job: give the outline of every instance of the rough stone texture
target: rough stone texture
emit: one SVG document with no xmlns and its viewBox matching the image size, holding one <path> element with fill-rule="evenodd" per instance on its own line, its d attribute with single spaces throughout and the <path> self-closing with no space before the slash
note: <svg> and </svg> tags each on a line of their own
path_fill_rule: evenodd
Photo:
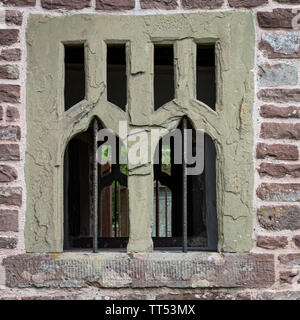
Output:
<svg viewBox="0 0 300 320">
<path fill-rule="evenodd" d="M 20 61 L 21 59 L 21 50 L 17 48 L 13 48 L 15 49 L 2 49 L 0 55 L 0 61 Z"/>
<path fill-rule="evenodd" d="M 165 10 L 175 9 L 178 7 L 178 3 L 177 0 L 140 0 L 141 8 L 144 9 L 167 9 Z"/>
<path fill-rule="evenodd" d="M 252 113 L 254 93 L 254 60 L 255 38 L 253 17 L 250 11 L 203 12 L 166 15 L 113 15 L 109 14 L 93 15 L 72 15 L 47 18 L 42 15 L 30 15 L 27 24 L 27 57 L 26 115 L 27 125 L 25 171 L 27 198 L 25 229 L 25 244 L 27 252 L 61 252 L 63 248 L 63 234 L 61 224 L 63 220 L 62 184 L 63 170 L 63 154 L 69 139 L 78 133 L 86 130 L 95 115 L 114 132 L 119 132 L 119 120 L 128 120 L 128 131 L 138 128 L 150 132 L 151 127 L 175 129 L 184 115 L 188 116 L 196 129 L 204 129 L 214 142 L 218 155 L 222 155 L 217 162 L 217 205 L 220 218 L 219 225 L 219 250 L 227 252 L 248 252 L 253 246 L 253 218 L 252 214 L 253 202 L 253 128 Z M 88 101 L 84 101 L 72 109 L 68 116 L 61 116 L 61 104 L 58 100 L 57 92 L 64 86 L 62 73 L 63 55 L 57 58 L 57 43 L 65 41 L 74 41 L 83 30 L 87 30 L 90 51 L 86 63 L 90 71 L 105 66 L 106 62 L 99 50 L 99 43 L 111 39 L 133 39 L 131 45 L 131 62 L 128 78 L 131 88 L 126 112 L 119 110 L 106 101 L 105 88 L 106 79 L 104 73 L 90 72 L 87 83 Z M 130 165 L 128 172 L 130 235 L 127 252 L 147 252 L 153 249 L 152 233 L 153 219 L 153 200 L 149 195 L 149 190 L 153 190 L 153 172 L 151 162 L 143 166 Z M 194 46 L 196 39 L 207 38 L 208 33 L 211 39 L 218 39 L 223 44 L 216 52 L 222 63 L 218 71 L 222 81 L 218 81 L 218 114 L 213 112 L 193 99 L 195 90 L 193 73 L 195 69 L 194 58 Z M 170 33 L 174 39 L 178 37 L 176 62 L 177 78 L 177 99 L 153 114 L 153 89 L 152 40 L 170 37 Z M 45 78 L 49 81 L 45 86 Z M 53 31 L 49 37 L 49 30 Z"/>
<path fill-rule="evenodd" d="M 292 9 L 278 8 L 279 9 L 275 9 L 271 12 L 258 12 L 257 15 L 258 22 L 260 27 L 265 28 L 283 28 L 292 29 L 292 22 L 293 18 L 298 14 L 292 12 Z"/>
<path fill-rule="evenodd" d="M 186 9 L 198 9 L 196 8 L 205 9 L 216 9 L 222 7 L 224 0 L 182 0 L 181 3 L 183 8 Z"/>
<path fill-rule="evenodd" d="M 16 248 L 17 244 L 17 239 L 13 237 L 4 236 L 0 236 L 0 248 L 3 249 L 12 249 Z"/>
<path fill-rule="evenodd" d="M 282 206 L 270 207 L 264 206 L 258 209 L 258 221 L 262 227 L 268 230 L 280 231 L 281 230 L 296 230 L 300 229 L 300 207 L 296 206 Z"/>
<path fill-rule="evenodd" d="M 16 169 L 10 166 L 6 165 L 0 165 L 0 182 L 10 182 L 16 180 L 18 176 Z"/>
<path fill-rule="evenodd" d="M 135 8 L 135 0 L 96 0 L 96 9 L 99 10 L 130 10 Z"/>
<path fill-rule="evenodd" d="M 300 102 L 300 89 L 261 89 L 258 94 L 258 98 L 266 102 Z"/>
<path fill-rule="evenodd" d="M 259 168 L 258 171 L 261 177 L 267 176 L 271 177 L 282 178 L 286 176 L 290 176 L 294 178 L 300 178 L 300 164 L 298 165 L 279 164 L 269 163 L 262 163 Z"/>
<path fill-rule="evenodd" d="M 0 204 L 18 206 L 19 208 L 22 204 L 22 188 L 18 187 L 11 188 L 9 187 L 0 187 Z"/>
<path fill-rule="evenodd" d="M 58 9 L 73 10 L 77 10 L 86 8 L 90 7 L 91 3 L 91 0 L 41 0 L 41 4 L 43 8 L 51 10 Z"/>
<path fill-rule="evenodd" d="M 300 123 L 293 124 L 285 123 L 271 123 L 267 122 L 269 123 L 262 123 L 260 137 L 266 139 L 288 139 L 299 140 L 300 138 Z"/>
<path fill-rule="evenodd" d="M 15 103 L 20 101 L 20 87 L 19 85 L 5 84 L 0 84 L 0 102 Z"/>
<path fill-rule="evenodd" d="M 262 143 L 258 143 L 256 151 L 256 155 L 257 159 L 261 159 L 270 158 L 278 160 L 298 160 L 299 156 L 299 152 L 297 146 L 291 145 L 279 144 L 275 144 L 269 145 Z"/>
<path fill-rule="evenodd" d="M 276 2 L 283 4 L 300 4 L 300 0 L 273 0 Z"/>
<path fill-rule="evenodd" d="M 259 300 L 300 300 L 300 291 L 295 291 L 289 290 L 291 291 L 272 291 L 260 293 L 258 293 L 257 298 Z"/>
<path fill-rule="evenodd" d="M 4 107 L 0 106 L 0 120 L 3 120 L 3 108 Z"/>
<path fill-rule="evenodd" d="M 8 106 L 6 112 L 6 120 L 9 122 L 14 122 L 19 120 L 20 118 L 20 116 L 19 111 L 17 107 Z"/>
<path fill-rule="evenodd" d="M 281 272 L 280 273 L 280 283 L 283 284 L 292 284 L 295 278 L 298 274 L 298 272 L 296 271 L 283 271 Z"/>
<path fill-rule="evenodd" d="M 14 44 L 19 41 L 19 30 L 15 29 L 0 29 L 0 45 L 4 45 L 8 46 Z"/>
<path fill-rule="evenodd" d="M 189 293 L 180 293 L 161 294 L 156 296 L 155 300 L 251 300 L 251 294 L 249 293 L 240 292 L 235 290 L 226 291 L 226 290 L 219 291 L 213 290 L 204 290 L 203 292 Z"/>
<path fill-rule="evenodd" d="M 263 183 L 258 187 L 257 192 L 257 196 L 261 199 L 267 201 L 274 201 L 291 202 L 295 202 L 300 201 L 300 184 L 273 184 Z"/>
<path fill-rule="evenodd" d="M 0 144 L 0 160 L 3 161 L 16 160 L 20 160 L 20 156 L 19 145 L 17 144 Z"/>
<path fill-rule="evenodd" d="M 283 85 L 297 85 L 298 81 L 298 71 L 297 67 L 286 64 L 280 63 L 282 64 L 277 64 L 273 65 L 267 64 L 264 65 L 259 67 L 258 78 L 259 76 L 259 85 L 262 87 L 273 87 Z"/>
<path fill-rule="evenodd" d="M 276 237 L 264 236 L 257 236 L 257 246 L 263 248 L 272 250 L 277 249 L 284 248 L 288 245 L 288 241 L 287 237 L 283 236 Z"/>
<path fill-rule="evenodd" d="M 9 257 L 3 260 L 3 265 L 6 271 L 6 286 L 11 287 L 74 287 L 79 288 L 88 285 L 95 285 L 106 288 L 123 287 L 139 288 L 144 287 L 202 288 L 224 287 L 239 288 L 259 288 L 271 286 L 275 282 L 274 263 L 274 255 L 260 254 L 216 254 L 203 252 L 186 254 L 174 253 L 155 253 L 137 257 L 124 254 L 111 254 L 111 259 L 105 258 L 98 255 L 79 254 L 47 255 L 28 254 Z"/>
<path fill-rule="evenodd" d="M 289 254 L 283 254 L 279 255 L 278 259 L 279 259 L 281 268 L 289 269 L 296 268 L 296 269 L 300 268 L 300 253 L 291 253 Z"/>
<path fill-rule="evenodd" d="M 268 0 L 228 0 L 230 6 L 233 7 L 244 7 L 248 8 L 257 7 L 263 5 L 268 4 Z"/>
<path fill-rule="evenodd" d="M 12 24 L 14 25 L 18 25 L 18 26 L 22 25 L 23 20 L 23 16 L 21 12 L 16 10 L 6 10 L 5 20 L 8 25 Z"/>
<path fill-rule="evenodd" d="M 300 235 L 298 235 L 294 237 L 293 240 L 295 244 L 299 249 L 300 247 Z"/>
<path fill-rule="evenodd" d="M 14 231 L 15 232 L 19 231 L 18 220 L 18 211 L 14 210 L 0 210 L 0 231 L 6 232 L 10 231 Z"/>
<path fill-rule="evenodd" d="M 300 107 L 293 106 L 285 107 L 279 107 L 272 105 L 262 105 L 260 109 L 260 115 L 265 118 L 300 118 Z"/>
<path fill-rule="evenodd" d="M 19 71 L 18 66 L 12 65 L 1 65 L 0 68 L 0 79 L 18 79 L 19 77 Z"/>
<path fill-rule="evenodd" d="M 36 4 L 36 0 L 3 0 L 1 1 L 4 5 L 8 5 L 22 7 L 26 7 L 35 6 Z"/>
<path fill-rule="evenodd" d="M 18 126 L 0 126 L 0 140 L 7 141 L 16 141 L 20 140 L 20 135 L 21 137 L 20 131 L 20 127 Z"/>
<path fill-rule="evenodd" d="M 265 33 L 262 35 L 262 39 L 259 44 L 259 48 L 263 53 L 265 55 L 269 58 L 300 58 L 300 36 L 297 34 L 279 34 L 271 33 L 273 34 Z"/>
</svg>

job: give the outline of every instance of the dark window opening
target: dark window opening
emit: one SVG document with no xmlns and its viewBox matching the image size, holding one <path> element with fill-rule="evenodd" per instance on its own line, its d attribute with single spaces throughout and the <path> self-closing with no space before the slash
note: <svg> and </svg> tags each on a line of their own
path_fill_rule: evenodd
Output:
<svg viewBox="0 0 300 320">
<path fill-rule="evenodd" d="M 203 102 L 215 111 L 216 97 L 216 83 L 215 52 L 215 45 L 209 45 L 197 44 L 197 86 L 196 84 L 197 91 L 197 100 Z"/>
<path fill-rule="evenodd" d="M 95 144 L 94 123 L 92 122 L 88 130 L 74 137 L 69 143 L 65 152 L 64 169 L 64 249 L 68 249 L 93 248 L 94 241 L 96 237 L 98 243 L 96 248 L 126 248 L 128 243 L 129 227 L 127 175 L 127 165 L 123 164 L 119 164 L 119 139 L 116 140 L 117 150 L 116 158 L 117 164 L 106 163 L 102 165 L 97 162 L 97 174 L 95 171 Z M 108 146 L 102 149 L 105 158 L 110 159 L 112 151 Z M 98 205 L 96 211 L 94 208 L 94 192 L 96 192 Z M 97 222 L 95 222 L 94 212 L 97 212 Z M 95 180 L 97 176 L 97 188 L 94 187 Z M 97 149 L 102 143 L 97 142 Z M 98 131 L 101 127 L 98 122 Z M 123 146 L 120 151 L 123 152 Z"/>
<path fill-rule="evenodd" d="M 79 45 L 65 45 L 65 88 L 64 92 L 65 100 L 65 109 L 66 111 L 79 102 L 85 99 L 85 90 L 86 92 L 85 83 L 85 54 L 84 43 Z"/>
<path fill-rule="evenodd" d="M 159 109 L 163 105 L 173 100 L 175 92 L 174 71 L 174 50 L 173 45 L 163 45 L 154 45 L 154 106 L 155 110 Z"/>
<path fill-rule="evenodd" d="M 126 62 L 126 44 L 108 44 L 107 47 L 107 100 L 112 103 L 116 105 L 125 111 L 127 102 L 127 85 Z"/>
<path fill-rule="evenodd" d="M 214 144 L 209 136 L 205 134 L 204 141 L 204 171 L 198 175 L 190 175 L 186 176 L 187 185 L 186 189 L 183 184 L 183 164 L 174 164 L 174 139 L 171 137 L 169 145 L 162 145 L 162 139 L 158 146 L 160 163 L 154 166 L 154 224 L 152 235 L 155 248 L 166 249 L 179 249 L 183 247 L 184 240 L 183 235 L 184 231 L 183 224 L 184 219 L 183 200 L 185 194 L 187 198 L 187 224 L 186 228 L 187 236 L 187 246 L 189 250 L 206 250 L 217 251 L 218 234 L 216 200 L 216 152 Z M 195 130 L 193 130 L 193 155 L 195 155 Z M 187 129 L 192 129 L 191 123 L 187 120 Z M 166 157 L 170 159 L 166 164 Z M 182 122 L 179 127 L 182 131 Z"/>
</svg>

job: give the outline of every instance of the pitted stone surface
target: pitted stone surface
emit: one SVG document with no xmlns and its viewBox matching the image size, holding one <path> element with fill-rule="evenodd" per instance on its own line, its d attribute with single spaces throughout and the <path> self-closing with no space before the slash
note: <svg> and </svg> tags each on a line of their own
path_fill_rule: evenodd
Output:
<svg viewBox="0 0 300 320">
<path fill-rule="evenodd" d="M 119 287 L 129 287 L 133 288 L 146 287 L 159 287 L 188 288 L 239 287 L 258 288 L 271 286 L 275 280 L 273 255 L 263 254 L 235 254 L 191 253 L 186 254 L 178 253 L 156 253 L 133 257 L 126 254 L 77 254 L 50 255 L 30 254 L 9 257 L 2 260 L 6 271 L 6 284 L 10 287 L 55 287 L 78 288 L 91 285 L 108 288 Z"/>
<path fill-rule="evenodd" d="M 273 87 L 283 85 L 297 85 L 298 81 L 298 72 L 297 67 L 284 64 L 280 64 L 270 65 L 268 64 L 260 66 L 259 73 L 259 85 L 262 87 Z"/>
<path fill-rule="evenodd" d="M 252 235 L 253 179 L 254 175 L 252 110 L 254 97 L 254 60 L 255 36 L 252 12 L 216 11 L 165 15 L 102 15 L 83 14 L 63 16 L 30 15 L 27 24 L 27 89 L 26 99 L 27 135 L 25 176 L 27 196 L 25 242 L 27 252 L 63 252 L 63 234 L 61 225 L 63 220 L 63 155 L 68 141 L 79 133 L 85 131 L 94 117 L 99 118 L 104 126 L 118 133 L 120 120 L 128 122 L 128 132 L 136 127 L 149 133 L 151 128 L 175 129 L 184 115 L 191 120 L 195 129 L 204 130 L 213 139 L 217 153 L 217 203 L 219 222 L 219 250 L 227 252 L 249 252 L 253 245 Z M 128 166 L 130 236 L 127 251 L 132 252 L 152 252 L 153 198 L 148 192 L 153 189 L 153 170 L 150 161 L 142 167 Z M 121 40 L 130 41 L 130 66 L 128 72 L 128 103 L 125 112 L 113 106 L 106 100 L 106 77 L 103 71 L 106 62 L 103 54 L 106 40 Z M 78 39 L 87 43 L 86 65 L 88 74 L 86 86 L 87 90 L 86 100 L 64 112 L 63 98 L 64 78 L 62 71 L 63 53 L 61 43 Z M 154 113 L 153 98 L 153 41 L 171 38 L 175 45 L 176 98 Z M 216 56 L 219 62 L 217 88 L 216 112 L 195 99 L 196 43 L 200 38 L 216 43 Z M 193 4 L 220 7 L 224 1 L 197 1 Z M 244 182 L 243 176 L 250 177 Z"/>
<path fill-rule="evenodd" d="M 258 219 L 261 226 L 266 229 L 279 231 L 280 230 L 295 230 L 300 229 L 300 207 L 296 206 L 278 206 L 270 207 L 264 206 L 258 209 Z"/>
</svg>

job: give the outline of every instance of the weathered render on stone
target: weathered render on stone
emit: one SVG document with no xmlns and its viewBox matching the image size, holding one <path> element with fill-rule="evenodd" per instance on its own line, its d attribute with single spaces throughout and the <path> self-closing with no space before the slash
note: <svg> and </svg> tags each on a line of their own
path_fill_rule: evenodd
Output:
<svg viewBox="0 0 300 320">
<path fill-rule="evenodd" d="M 187 253 L 140 253 L 131 255 L 111 253 L 94 254 L 65 253 L 61 254 L 26 254 L 4 258 L 3 263 L 6 273 L 6 283 L 7 287 L 68 288 L 79 288 L 91 286 L 102 288 L 144 288 L 166 287 L 173 288 L 266 288 L 272 286 L 275 280 L 274 263 L 274 256 L 270 254 L 249 254 Z"/>
<path fill-rule="evenodd" d="M 152 127 L 175 129 L 183 116 L 187 114 L 196 129 L 204 129 L 213 139 L 217 152 L 217 201 L 219 232 L 219 251 L 246 252 L 252 248 L 253 176 L 253 143 L 252 110 L 254 94 L 254 79 L 252 71 L 254 67 L 254 28 L 252 13 L 227 11 L 222 12 L 143 16 L 91 15 L 84 14 L 61 17 L 53 17 L 42 15 L 31 15 L 28 20 L 27 31 L 27 60 L 27 137 L 25 170 L 27 193 L 27 205 L 25 239 L 27 252 L 61 252 L 63 248 L 63 159 L 65 147 L 73 136 L 86 130 L 94 117 L 98 117 L 105 126 L 118 133 L 118 120 L 127 120 L 129 124 L 128 131 L 137 128 L 149 131 Z M 151 235 L 153 220 L 153 200 L 149 193 L 153 192 L 153 170 L 150 162 L 142 167 L 129 167 L 129 187 L 130 235 L 128 252 L 151 251 L 153 246 Z M 87 60 L 86 99 L 64 112 L 63 42 L 85 42 Z M 105 65 L 106 57 L 105 40 L 127 41 L 128 63 L 128 103 L 125 112 L 107 101 Z M 157 42 L 172 41 L 175 45 L 176 93 L 175 99 L 154 112 L 153 101 L 153 41 Z M 216 112 L 202 102 L 196 100 L 195 80 L 196 42 L 216 43 L 217 71 L 217 99 Z"/>
</svg>

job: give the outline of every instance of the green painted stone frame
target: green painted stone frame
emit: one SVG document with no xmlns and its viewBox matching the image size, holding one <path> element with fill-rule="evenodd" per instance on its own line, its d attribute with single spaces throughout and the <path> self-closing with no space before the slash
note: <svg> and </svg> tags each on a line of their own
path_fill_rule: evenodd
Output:
<svg viewBox="0 0 300 320">
<path fill-rule="evenodd" d="M 93 117 L 97 116 L 105 126 L 118 133 L 118 120 L 128 120 L 128 130 L 139 128 L 149 131 L 152 127 L 172 129 L 176 127 L 183 116 L 187 115 L 196 129 L 204 129 L 214 141 L 217 152 L 217 200 L 219 239 L 218 251 L 227 252 L 249 252 L 252 247 L 253 219 L 253 182 L 254 176 L 253 153 L 253 130 L 252 113 L 254 94 L 254 63 L 255 33 L 252 13 L 228 11 L 220 12 L 156 15 L 133 15 L 81 14 L 60 17 L 36 14 L 29 16 L 26 33 L 27 49 L 26 114 L 27 127 L 25 169 L 26 185 L 26 215 L 25 238 L 26 252 L 63 252 L 63 163 L 65 147 L 73 136 L 87 129 Z M 153 250 L 151 235 L 153 215 L 153 169 L 150 163 L 141 167 L 130 167 L 128 176 L 129 198 L 130 236 L 127 252 L 148 252 Z M 175 46 L 176 94 L 175 99 L 154 112 L 153 95 L 153 42 L 172 42 Z M 128 103 L 125 112 L 106 100 L 106 42 L 127 42 Z M 64 43 L 84 43 L 86 54 L 86 99 L 64 112 Z M 196 99 L 196 43 L 216 43 L 217 77 L 217 102 L 215 111 Z"/>
</svg>

